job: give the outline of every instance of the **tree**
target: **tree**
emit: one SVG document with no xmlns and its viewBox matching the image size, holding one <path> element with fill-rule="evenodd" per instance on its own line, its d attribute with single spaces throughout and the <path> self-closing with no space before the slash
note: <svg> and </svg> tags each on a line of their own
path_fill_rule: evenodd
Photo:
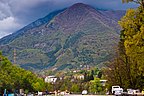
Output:
<svg viewBox="0 0 144 96">
<path fill-rule="evenodd" d="M 78 85 L 74 83 L 73 85 L 72 83 L 72 86 L 70 90 L 72 92 L 77 93 L 75 92 L 80 92 L 80 89 Z"/>
<path fill-rule="evenodd" d="M 138 88 L 142 88 L 142 87 L 144 84 L 144 70 L 143 72 L 144 66 L 144 58 L 143 60 L 144 56 L 144 12 L 143 7 L 140 6 L 139 8 L 134 10 L 135 9 L 129 9 L 126 14 L 121 20 L 119 23 L 121 26 L 123 30 L 122 29 L 122 34 L 121 38 L 123 41 L 124 46 L 125 50 L 125 54 L 129 57 L 129 63 L 131 63 L 129 67 L 131 68 L 128 68 L 132 71 L 130 71 L 131 77 L 131 82 L 133 86 L 133 87 Z"/>
<path fill-rule="evenodd" d="M 94 94 L 102 91 L 102 86 L 100 82 L 100 79 L 98 78 L 93 78 L 95 79 L 90 81 L 89 92 Z"/>
<path fill-rule="evenodd" d="M 51 83 L 46 83 L 45 85 L 46 89 L 48 92 L 53 91 L 54 91 L 53 86 Z M 58 90 L 58 89 L 57 88 L 57 90 Z"/>
<path fill-rule="evenodd" d="M 116 57 L 107 64 L 107 69 L 104 69 L 103 72 L 106 79 L 108 80 L 109 88 L 114 85 L 118 85 L 124 88 L 124 89 L 131 88 L 132 88 L 132 86 L 130 82 L 132 80 L 129 78 L 131 75 L 131 73 L 129 71 L 130 66 L 129 68 L 129 62 L 127 62 L 127 56 L 125 57 L 124 55 L 120 55 L 118 52 L 115 56 Z"/>
<path fill-rule="evenodd" d="M 38 79 L 34 82 L 32 84 L 33 89 L 36 91 L 41 91 L 45 90 L 45 86 L 44 88 L 45 84 L 42 79 L 38 78 L 40 79 Z"/>
<path fill-rule="evenodd" d="M 144 0 L 122 0 L 123 3 L 136 2 L 134 3 L 140 4 L 140 7 L 141 5 L 144 9 Z"/>
<path fill-rule="evenodd" d="M 122 28 L 121 34 L 120 36 L 120 40 L 118 48 L 117 56 L 114 57 L 116 57 L 109 65 L 109 70 L 108 70 L 105 72 L 107 77 L 110 84 L 118 84 L 125 88 L 143 89 L 144 87 L 144 58 L 143 60 L 144 56 L 144 10 L 143 5 L 141 5 L 136 9 L 128 9 L 125 16 L 119 22 L 119 23 Z M 133 2 L 135 0 L 125 0 L 126 3 L 126 1 L 128 2 L 132 1 Z M 136 0 L 138 1 L 142 3 L 143 3 L 143 0 Z"/>
<path fill-rule="evenodd" d="M 7 89 L 8 91 L 12 91 L 16 89 L 17 89 L 17 90 L 22 88 L 25 89 L 26 89 L 30 91 L 37 91 L 45 89 L 44 82 L 42 79 L 37 77 L 36 75 L 29 71 L 27 71 L 15 65 L 12 65 L 12 64 L 7 58 L 3 56 L 1 52 L 0 53 L 0 93 L 2 93 L 4 89 Z"/>
</svg>

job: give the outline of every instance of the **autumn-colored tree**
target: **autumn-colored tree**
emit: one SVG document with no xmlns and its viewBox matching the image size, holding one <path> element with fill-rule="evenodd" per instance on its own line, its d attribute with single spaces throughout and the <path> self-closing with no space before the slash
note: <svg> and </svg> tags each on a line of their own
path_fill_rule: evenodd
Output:
<svg viewBox="0 0 144 96">
<path fill-rule="evenodd" d="M 144 50 L 144 6 L 144 1 L 142 0 L 122 0 L 125 2 L 135 2 L 140 4 L 140 6 L 136 9 L 128 9 L 125 16 L 119 21 L 119 23 L 122 28 L 121 34 L 120 36 L 120 40 L 118 48 L 117 56 L 115 56 L 116 58 L 111 62 L 108 65 L 109 70 L 106 70 L 105 74 L 108 79 L 108 82 L 112 85 L 116 84 L 119 85 L 120 85 L 126 89 L 127 88 L 142 89 L 140 90 L 144 89 Z"/>
<path fill-rule="evenodd" d="M 144 69 L 143 71 L 144 67 L 144 58 L 143 60 L 144 56 L 144 12 L 143 7 L 140 6 L 138 9 L 131 9 L 127 10 L 127 12 L 125 16 L 123 17 L 119 23 L 121 26 L 123 30 L 122 29 L 122 34 L 121 39 L 123 39 L 124 49 L 125 47 L 125 53 L 129 58 L 130 68 L 131 71 L 130 72 L 132 79 L 131 77 L 132 85 L 136 88 L 142 88 L 142 87 L 144 84 Z"/>
</svg>

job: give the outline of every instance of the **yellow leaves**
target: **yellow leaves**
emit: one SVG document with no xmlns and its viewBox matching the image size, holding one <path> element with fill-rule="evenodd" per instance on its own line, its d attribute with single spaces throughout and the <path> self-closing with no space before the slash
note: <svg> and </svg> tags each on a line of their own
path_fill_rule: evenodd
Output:
<svg viewBox="0 0 144 96">
<path fill-rule="evenodd" d="M 122 52 L 125 52 L 120 54 L 126 56 L 122 58 L 124 58 L 125 62 L 123 63 L 129 66 L 125 66 L 126 70 L 127 68 L 129 73 L 128 75 L 130 74 L 127 79 L 129 80 L 128 83 L 133 85 L 129 85 L 132 86 L 139 88 L 142 88 L 142 86 L 138 86 L 142 84 L 141 81 L 144 80 L 141 76 L 143 75 L 144 77 L 144 70 L 143 72 L 144 66 L 144 10 L 142 10 L 138 8 L 139 9 L 133 10 L 134 9 L 129 9 L 126 14 L 121 20 L 119 23 L 122 28 L 121 34 L 122 36 L 120 37 L 123 37 L 121 42 L 123 43 L 120 43 L 125 45 L 121 47 L 120 48 L 125 51 Z"/>
<path fill-rule="evenodd" d="M 140 31 L 141 31 L 142 38 L 144 41 L 144 23 L 142 27 L 141 25 Z"/>
<path fill-rule="evenodd" d="M 129 42 L 127 39 L 124 43 L 125 48 L 126 50 L 126 54 L 130 54 L 133 49 L 131 49 L 131 47 L 133 44 L 133 42 Z"/>
<path fill-rule="evenodd" d="M 119 23 L 123 30 L 124 41 L 124 45 L 126 50 L 126 54 L 133 57 L 137 57 L 139 54 L 140 52 L 143 55 L 142 53 L 144 53 L 144 49 L 143 51 L 144 45 L 144 11 L 139 9 L 135 10 L 134 9 L 131 9 L 127 10 L 126 14 L 121 20 L 120 22 L 119 20 Z"/>
<path fill-rule="evenodd" d="M 122 3 L 128 3 L 134 1 L 132 0 L 122 0 Z"/>
<path fill-rule="evenodd" d="M 136 24 L 137 21 L 135 20 L 136 18 L 137 13 L 138 15 L 137 10 L 132 9 L 128 9 L 125 16 L 122 18 L 121 19 L 119 22 L 120 26 L 124 29 L 133 28 L 134 26 L 134 29 L 137 25 Z"/>
<path fill-rule="evenodd" d="M 142 35 L 142 32 L 138 31 L 136 35 L 132 35 L 134 36 L 131 38 L 127 38 L 124 43 L 124 44 L 126 51 L 127 55 L 132 56 L 137 56 L 138 53 L 144 53 L 144 50 L 141 49 L 144 48 L 144 41 L 142 37 L 144 37 L 144 35 Z"/>
<path fill-rule="evenodd" d="M 131 37 L 136 34 L 138 27 L 139 23 L 138 25 L 136 19 L 135 21 L 136 17 L 137 10 L 132 9 L 128 9 L 130 10 L 127 10 L 126 15 L 121 19 L 122 20 L 118 22 L 124 31 L 124 36 L 125 34 L 126 38 L 129 37 L 127 38 Z"/>
</svg>

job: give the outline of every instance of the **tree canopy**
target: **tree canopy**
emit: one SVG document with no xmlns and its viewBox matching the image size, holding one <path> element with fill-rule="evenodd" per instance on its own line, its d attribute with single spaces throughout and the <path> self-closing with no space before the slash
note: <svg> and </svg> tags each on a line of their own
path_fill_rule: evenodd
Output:
<svg viewBox="0 0 144 96">
<path fill-rule="evenodd" d="M 19 67 L 12 64 L 7 58 L 3 56 L 1 52 L 0 53 L 0 93 L 2 93 L 4 89 L 8 89 L 6 90 L 11 91 L 22 89 L 24 89 L 30 91 L 40 91 L 44 90 L 45 87 L 43 79 L 37 77 L 36 75 L 29 71 L 27 71 Z"/>
</svg>

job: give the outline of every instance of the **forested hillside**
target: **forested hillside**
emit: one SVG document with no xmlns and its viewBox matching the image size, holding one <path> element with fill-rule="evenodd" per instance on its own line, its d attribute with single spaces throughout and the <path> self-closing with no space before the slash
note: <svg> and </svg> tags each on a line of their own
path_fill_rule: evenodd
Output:
<svg viewBox="0 0 144 96">
<path fill-rule="evenodd" d="M 33 71 L 40 70 L 49 69 L 58 70 L 69 69 L 73 69 L 96 66 L 101 67 L 109 60 L 113 57 L 113 47 L 117 46 L 119 39 L 120 28 L 117 22 L 120 18 L 120 17 L 124 15 L 125 11 L 116 11 L 102 10 L 96 9 L 88 5 L 80 3 L 78 3 L 66 9 L 52 13 L 43 18 L 42 18 L 20 30 L 10 35 L 0 39 L 0 48 L 5 56 L 7 56 L 14 63 L 14 56 L 13 51 L 16 50 L 16 62 L 19 66 Z"/>
</svg>

